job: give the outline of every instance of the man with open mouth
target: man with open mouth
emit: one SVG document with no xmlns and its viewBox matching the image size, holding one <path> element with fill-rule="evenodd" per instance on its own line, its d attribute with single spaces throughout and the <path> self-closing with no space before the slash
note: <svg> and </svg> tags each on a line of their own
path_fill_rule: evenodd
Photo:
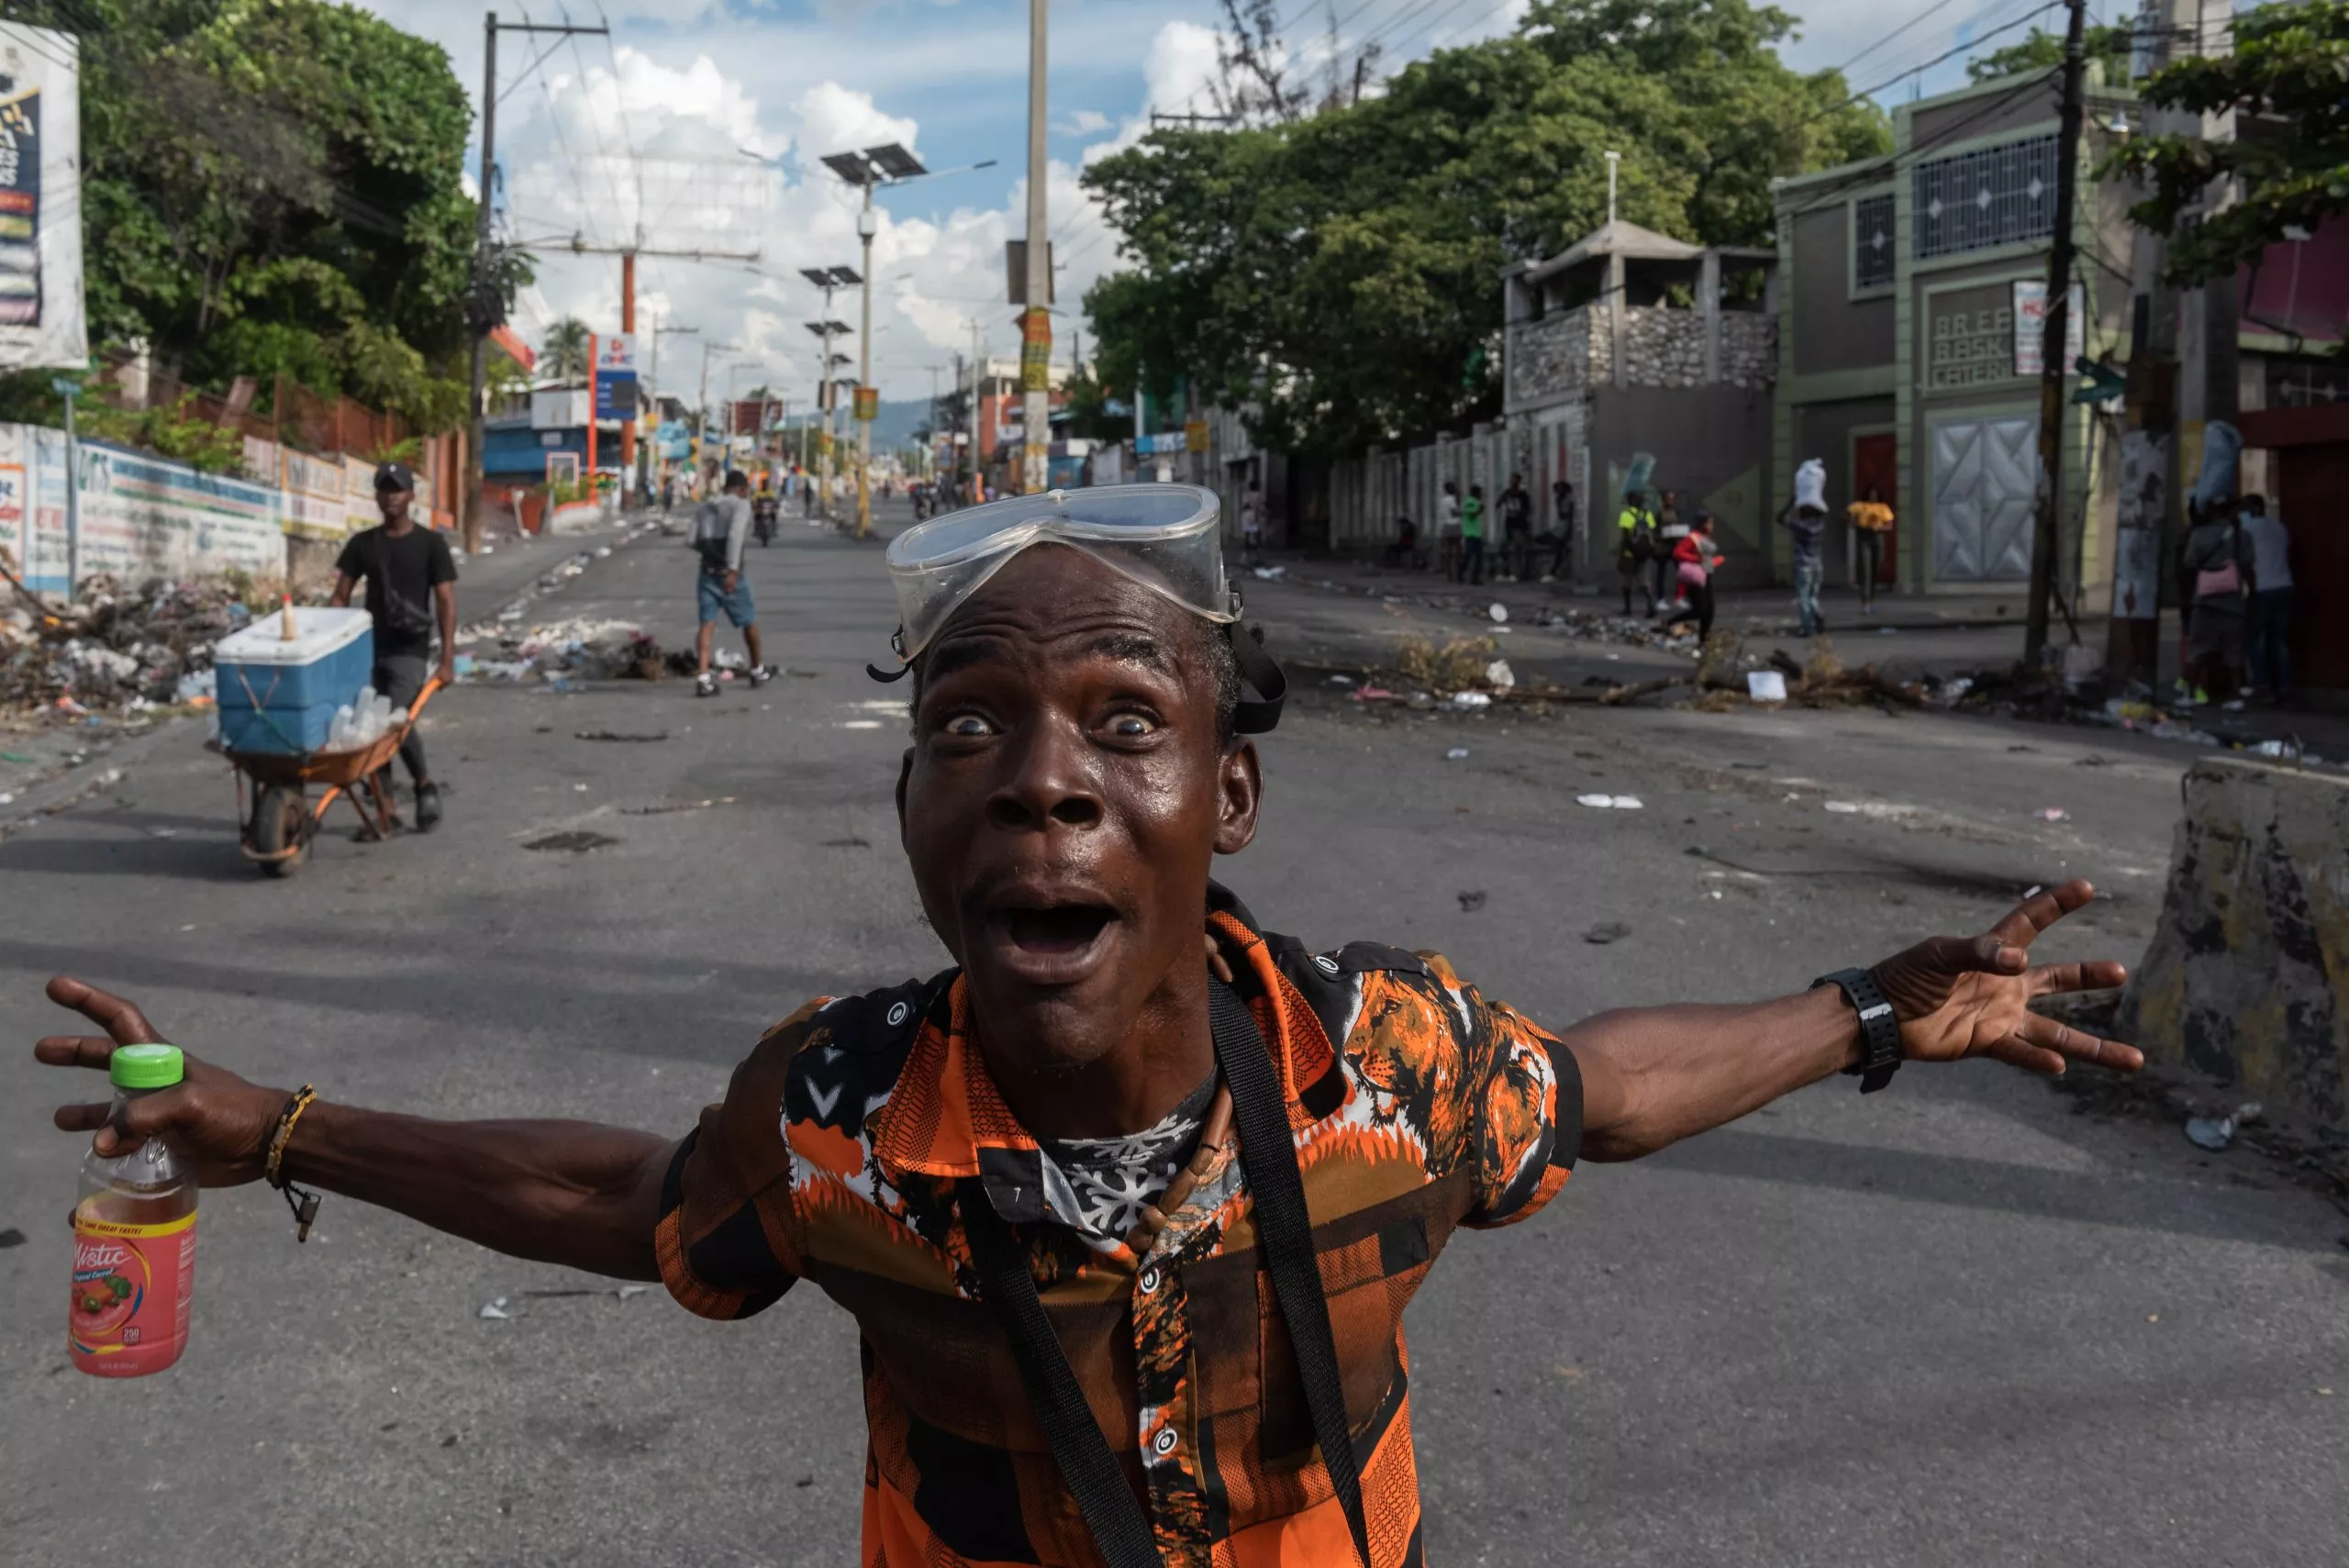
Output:
<svg viewBox="0 0 2349 1568">
<path fill-rule="evenodd" d="M 2078 882 L 2035 895 L 1984 935 L 1933 940 L 1771 1002 L 1613 1011 L 1553 1034 L 1479 992 L 1440 958 L 1362 940 L 1319 951 L 1264 930 L 1208 870 L 1254 837 L 1264 784 L 1253 741 L 1277 719 L 1283 684 L 1226 588 L 1209 492 L 1153 484 L 1033 496 L 951 514 L 902 534 L 889 548 L 914 728 L 896 786 L 903 844 L 923 906 L 955 965 L 928 982 L 811 1002 L 766 1034 L 683 1139 L 572 1122 L 437 1123 L 257 1086 L 191 1056 L 184 1085 L 135 1101 L 111 1128 L 103 1104 L 64 1106 L 55 1119 L 109 1153 L 164 1134 L 200 1159 L 207 1185 L 268 1178 L 308 1206 L 302 1184 L 381 1205 L 501 1251 L 664 1284 L 687 1309 L 712 1318 L 750 1317 L 807 1278 L 858 1318 L 870 1435 L 860 1561 L 869 1564 L 1417 1563 L 1421 1526 L 1400 1314 L 1453 1232 L 1527 1219 L 1559 1193 L 1577 1162 L 1635 1159 L 1841 1071 L 1880 1089 L 1901 1063 L 1985 1056 L 2054 1073 L 2071 1057 L 2133 1070 L 2141 1055 L 2031 1012 L 2032 997 L 2121 983 L 2118 963 L 2031 964 L 2032 940 L 2092 896 Z M 115 1045 L 160 1038 L 134 1005 L 61 976 L 49 992 L 107 1032 L 41 1040 L 42 1062 L 102 1068 Z"/>
</svg>

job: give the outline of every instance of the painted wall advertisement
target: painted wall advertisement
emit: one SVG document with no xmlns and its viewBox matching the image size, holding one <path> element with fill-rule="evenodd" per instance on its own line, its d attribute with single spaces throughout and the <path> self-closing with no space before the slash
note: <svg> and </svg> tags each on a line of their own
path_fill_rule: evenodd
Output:
<svg viewBox="0 0 2349 1568">
<path fill-rule="evenodd" d="M 340 540 L 349 533 L 344 476 L 340 463 L 287 449 L 281 449 L 284 531 L 298 537 L 328 541 Z"/>
<path fill-rule="evenodd" d="M 2118 619 L 2150 620 L 2158 618 L 2161 543 L 2167 510 L 2167 441 L 2141 428 L 2122 432 L 2114 553 L 2112 615 Z"/>
<path fill-rule="evenodd" d="M 64 33 L 0 21 L 0 370 L 41 367 L 83 370 L 89 361 L 83 294 L 82 211 L 78 197 L 78 39 Z"/>
<path fill-rule="evenodd" d="M 284 534 L 274 489 L 123 450 L 84 443 L 80 448 L 80 568 L 84 577 L 104 573 L 129 581 L 194 578 L 232 569 L 268 577 L 284 572 Z"/>
</svg>

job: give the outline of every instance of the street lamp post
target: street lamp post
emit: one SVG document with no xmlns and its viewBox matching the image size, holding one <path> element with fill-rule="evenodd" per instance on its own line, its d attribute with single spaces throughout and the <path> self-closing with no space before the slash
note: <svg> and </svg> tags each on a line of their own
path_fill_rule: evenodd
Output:
<svg viewBox="0 0 2349 1568">
<path fill-rule="evenodd" d="M 1049 391 L 1051 271 L 1047 205 L 1047 0 L 1030 0 L 1030 38 L 1025 299 L 1022 341 L 1023 428 L 1022 490 L 1032 495 L 1046 490 L 1049 479 Z"/>
<path fill-rule="evenodd" d="M 827 156 L 821 161 L 845 183 L 861 188 L 862 205 L 858 219 L 863 255 L 859 370 L 854 413 L 858 427 L 856 538 L 868 538 L 871 532 L 870 463 L 871 410 L 877 408 L 877 395 L 871 380 L 873 243 L 877 226 L 874 205 L 875 188 L 899 184 L 940 173 L 963 172 L 995 165 L 995 159 L 948 171 L 931 171 L 901 144 L 891 143 Z"/>
</svg>

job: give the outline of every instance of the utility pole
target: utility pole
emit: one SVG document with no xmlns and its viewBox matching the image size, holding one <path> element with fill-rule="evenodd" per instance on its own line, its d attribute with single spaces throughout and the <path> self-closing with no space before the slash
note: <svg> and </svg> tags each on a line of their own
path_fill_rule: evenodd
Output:
<svg viewBox="0 0 2349 1568">
<path fill-rule="evenodd" d="M 2069 296 L 2074 261 L 2077 172 L 2084 116 L 2083 91 L 2085 0 L 2066 0 L 2067 19 L 2061 82 L 2054 222 L 2044 304 L 2038 439 L 2039 480 L 2023 656 L 2026 671 L 2039 667 L 2046 648 L 2063 506 L 2063 425 L 2066 412 L 2065 391 L 2070 370 L 2065 354 L 2069 328 Z"/>
<path fill-rule="evenodd" d="M 1049 484 L 1051 321 L 1048 307 L 1052 296 L 1051 251 L 1047 200 L 1047 35 L 1048 0 L 1030 0 L 1030 38 L 1025 299 L 1020 375 L 1024 395 L 1023 420 L 1022 490 L 1030 495 L 1043 492 Z"/>
<path fill-rule="evenodd" d="M 497 39 L 501 31 L 565 35 L 606 35 L 608 28 L 564 24 L 502 23 L 493 10 L 484 18 L 484 82 L 482 104 L 482 142 L 477 218 L 473 308 L 471 313 L 470 404 L 471 428 L 462 517 L 463 543 L 469 555 L 479 548 L 485 427 L 484 398 L 488 334 L 492 328 L 492 215 L 495 172 L 495 150 Z"/>
<path fill-rule="evenodd" d="M 650 370 L 653 395 L 657 398 L 661 384 L 659 374 L 660 343 L 662 337 L 673 335 L 684 336 L 699 334 L 698 327 L 676 327 L 656 324 L 651 334 L 652 339 Z M 656 415 L 659 406 L 655 403 Z"/>
<path fill-rule="evenodd" d="M 710 356 L 713 351 L 735 351 L 736 346 L 729 343 L 718 343 L 705 339 L 704 343 L 696 416 L 697 425 L 697 461 L 707 463 L 708 454 L 707 398 Z"/>
<path fill-rule="evenodd" d="M 1620 156 L 1620 151 L 1607 150 L 1603 155 L 1607 163 L 1608 172 L 1608 221 L 1610 225 L 1616 220 L 1617 213 L 1618 177 Z"/>
<path fill-rule="evenodd" d="M 875 181 L 867 179 L 863 185 L 863 204 L 857 221 L 862 246 L 863 279 L 861 290 L 859 339 L 860 348 L 858 382 L 853 414 L 857 428 L 856 518 L 855 538 L 863 539 L 871 536 L 870 449 L 872 417 L 867 408 L 877 407 L 877 393 L 873 389 L 871 365 L 872 312 L 872 252 L 876 222 L 873 203 Z"/>
</svg>

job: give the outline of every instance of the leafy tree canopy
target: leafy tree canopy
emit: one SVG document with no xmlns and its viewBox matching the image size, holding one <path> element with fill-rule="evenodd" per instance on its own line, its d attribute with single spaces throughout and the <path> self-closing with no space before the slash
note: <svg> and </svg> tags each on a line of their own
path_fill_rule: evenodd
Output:
<svg viewBox="0 0 2349 1568">
<path fill-rule="evenodd" d="M 1347 452 L 1497 412 L 1502 267 L 1513 260 L 1555 252 L 1605 220 L 1608 150 L 1621 152 L 1620 212 L 1625 218 L 1698 243 L 1768 243 L 1772 230 L 1771 179 L 1888 150 L 1883 116 L 1854 103 L 1838 72 L 1795 73 L 1773 51 L 1795 24 L 1787 13 L 1739 0 L 1537 0 L 1516 36 L 1437 52 L 1388 78 L 1382 94 L 1293 121 L 1222 132 L 1165 130 L 1086 171 L 1132 266 L 1101 280 L 1086 296 L 1105 387 L 1169 395 L 1180 381 L 1224 406 L 1251 406 L 1260 439 L 1303 450 Z"/>
<path fill-rule="evenodd" d="M 462 417 L 463 394 L 451 376 L 466 341 L 476 208 L 461 185 L 471 108 L 442 50 L 353 6 L 319 0 L 11 0 L 11 17 L 81 37 L 86 289 L 92 337 L 102 345 L 148 344 L 161 368 L 198 384 L 284 373 L 322 393 L 345 392 L 436 429 Z M 497 272 L 501 305 L 529 275 L 526 258 L 503 256 Z"/>
<path fill-rule="evenodd" d="M 2033 28 L 2023 41 L 1970 59 L 1966 65 L 1969 80 L 1976 83 L 2061 66 L 2064 50 L 2064 35 Z M 2090 24 L 2084 28 L 2084 59 L 2102 64 L 2107 82 L 2125 81 L 2130 68 L 2133 36 L 2132 24 Z"/>
<path fill-rule="evenodd" d="M 2236 13 L 2234 53 L 2181 59 L 2149 76 L 2140 87 L 2145 99 L 2164 108 L 2199 114 L 2237 113 L 2236 137 L 2224 142 L 2176 134 L 2133 138 L 2114 156 L 2113 166 L 2147 181 L 2152 194 L 2131 210 L 2138 225 L 2170 236 L 2167 267 L 2173 282 L 2189 284 L 2226 275 L 2285 238 L 2288 228 L 2310 229 L 2349 210 L 2349 0 L 2308 0 L 2301 4 L 2272 4 Z M 2241 181 L 2242 197 L 2188 228 L 2180 223 L 2221 177 Z"/>
</svg>

